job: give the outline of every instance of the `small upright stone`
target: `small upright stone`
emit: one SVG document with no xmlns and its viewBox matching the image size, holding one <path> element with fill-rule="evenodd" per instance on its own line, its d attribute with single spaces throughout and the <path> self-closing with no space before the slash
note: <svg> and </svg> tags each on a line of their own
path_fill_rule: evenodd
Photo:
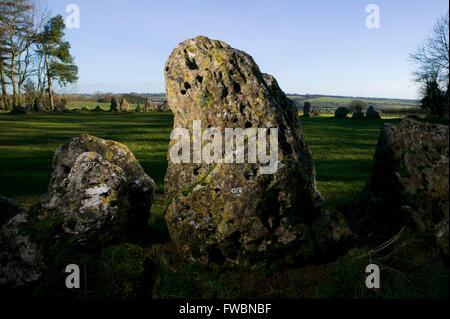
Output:
<svg viewBox="0 0 450 319">
<path fill-rule="evenodd" d="M 111 99 L 110 110 L 113 112 L 120 112 L 120 109 L 117 98 L 116 97 L 112 97 Z"/>
</svg>

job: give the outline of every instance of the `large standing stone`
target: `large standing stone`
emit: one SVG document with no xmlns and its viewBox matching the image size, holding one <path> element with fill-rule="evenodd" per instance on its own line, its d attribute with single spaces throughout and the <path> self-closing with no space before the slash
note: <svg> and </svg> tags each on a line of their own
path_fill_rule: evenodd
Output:
<svg viewBox="0 0 450 319">
<path fill-rule="evenodd" d="M 414 226 L 420 232 L 436 233 L 438 245 L 448 234 L 449 199 L 449 127 L 445 125 L 429 124 L 409 118 L 405 118 L 397 125 L 387 124 L 382 128 L 374 158 L 372 173 L 367 188 L 369 199 L 366 205 L 366 211 L 380 222 L 382 227 L 399 228 L 407 224 Z M 447 248 L 441 247 L 448 255 L 448 240 Z"/>
<path fill-rule="evenodd" d="M 201 36 L 183 42 L 176 47 L 166 62 L 165 75 L 168 105 L 174 114 L 174 128 L 187 128 L 192 138 L 194 120 L 200 120 L 203 129 L 216 126 L 224 135 L 224 128 L 278 128 L 278 170 L 273 174 L 261 174 L 262 165 L 258 163 L 197 163 L 173 163 L 170 158 L 165 181 L 165 191 L 170 200 L 165 216 L 170 234 L 182 254 L 191 259 L 206 264 L 230 265 L 235 264 L 245 265 L 249 262 L 276 262 L 287 264 L 316 258 L 347 236 L 349 232 L 344 222 L 326 210 L 323 198 L 316 188 L 315 170 L 310 151 L 303 137 L 295 105 L 281 90 L 273 76 L 261 73 L 251 56 L 222 42 Z M 169 149 L 176 141 L 170 141 Z"/>
<path fill-rule="evenodd" d="M 101 139 L 93 136 L 82 134 L 74 138 L 56 150 L 53 161 L 53 170 L 47 194 L 43 197 L 42 206 L 55 213 L 75 217 L 82 225 L 85 218 L 98 218 L 102 222 L 101 215 L 110 216 L 108 218 L 123 218 L 121 214 L 111 210 L 118 208 L 126 211 L 125 219 L 130 227 L 136 229 L 145 229 L 154 195 L 155 183 L 144 171 L 130 150 L 123 144 L 113 141 Z M 79 225 L 78 230 L 84 227 Z"/>
</svg>

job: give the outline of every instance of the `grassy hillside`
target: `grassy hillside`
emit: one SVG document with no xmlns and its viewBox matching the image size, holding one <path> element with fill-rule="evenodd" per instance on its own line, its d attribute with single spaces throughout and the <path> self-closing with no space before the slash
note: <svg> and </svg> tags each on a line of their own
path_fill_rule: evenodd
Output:
<svg viewBox="0 0 450 319">
<path fill-rule="evenodd" d="M 299 109 L 302 109 L 304 102 L 309 101 L 312 105 L 313 109 L 320 109 L 323 111 L 329 110 L 330 112 L 339 107 L 344 106 L 348 106 L 351 100 L 356 99 L 362 100 L 369 104 L 373 104 L 375 108 L 380 110 L 387 109 L 398 109 L 411 108 L 418 107 L 418 101 L 414 100 L 398 99 L 390 99 L 355 97 L 344 97 L 332 96 L 310 95 L 288 95 L 288 97 L 294 101 Z"/>
</svg>

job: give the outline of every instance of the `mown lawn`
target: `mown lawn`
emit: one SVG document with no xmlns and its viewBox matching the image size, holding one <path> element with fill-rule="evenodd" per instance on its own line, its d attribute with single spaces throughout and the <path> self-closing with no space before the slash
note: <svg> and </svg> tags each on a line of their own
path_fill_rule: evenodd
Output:
<svg viewBox="0 0 450 319">
<path fill-rule="evenodd" d="M 96 113 L 64 113 L 21 115 L 0 114 L 0 194 L 14 199 L 27 207 L 41 197 L 46 191 L 51 172 L 51 161 L 55 149 L 77 134 L 86 133 L 103 138 L 116 140 L 128 146 L 140 162 L 144 169 L 157 183 L 158 192 L 162 192 L 165 172 L 167 167 L 166 154 L 173 118 L 172 113 L 152 112 L 139 114 L 131 113 L 126 114 Z M 318 187 L 327 200 L 330 206 L 338 206 L 351 200 L 362 188 L 370 173 L 370 167 L 380 128 L 386 122 L 396 122 L 400 120 L 358 121 L 347 119 L 321 118 L 301 119 L 304 134 L 313 153 L 313 158 L 316 164 Z"/>
<path fill-rule="evenodd" d="M 361 120 L 326 118 L 301 118 L 304 135 L 311 149 L 316 168 L 318 188 L 331 207 L 338 207 L 349 202 L 361 191 L 369 177 L 371 165 L 381 127 L 386 123 L 397 123 L 402 119 L 366 120 Z"/>
</svg>

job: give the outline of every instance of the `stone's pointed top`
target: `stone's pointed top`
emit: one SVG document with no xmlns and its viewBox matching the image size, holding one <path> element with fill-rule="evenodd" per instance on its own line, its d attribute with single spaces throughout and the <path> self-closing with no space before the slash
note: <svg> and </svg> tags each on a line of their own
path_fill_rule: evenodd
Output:
<svg viewBox="0 0 450 319">
<path fill-rule="evenodd" d="M 180 45 L 196 46 L 201 47 L 205 49 L 216 48 L 230 48 L 230 46 L 224 42 L 219 40 L 214 40 L 202 35 L 200 35 L 194 38 L 188 39 L 180 43 Z"/>
</svg>

